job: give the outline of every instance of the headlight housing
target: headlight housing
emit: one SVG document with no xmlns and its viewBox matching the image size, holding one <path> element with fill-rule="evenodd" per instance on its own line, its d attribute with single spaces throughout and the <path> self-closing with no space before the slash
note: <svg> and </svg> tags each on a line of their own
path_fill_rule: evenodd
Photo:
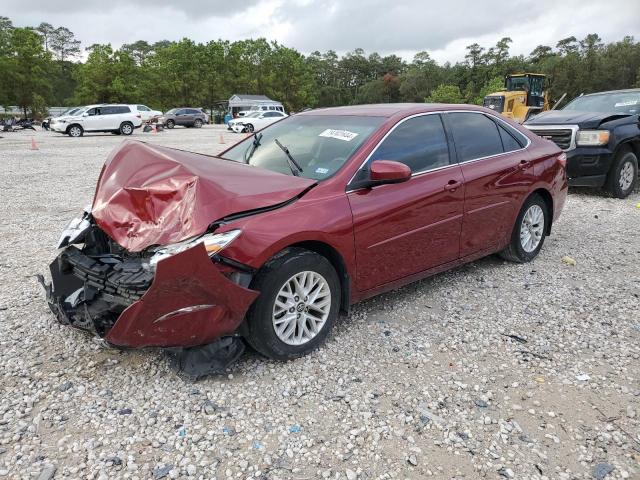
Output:
<svg viewBox="0 0 640 480">
<path fill-rule="evenodd" d="M 605 145 L 609 142 L 610 132 L 605 130 L 578 130 L 576 138 L 576 144 L 579 146 L 598 146 Z"/>
<path fill-rule="evenodd" d="M 201 243 L 203 243 L 209 256 L 215 255 L 226 247 L 240 235 L 241 230 L 232 230 L 227 232 L 215 234 L 207 234 L 181 242 L 156 249 L 149 261 L 150 268 L 155 268 L 158 262 L 162 260 L 187 250 Z"/>
</svg>

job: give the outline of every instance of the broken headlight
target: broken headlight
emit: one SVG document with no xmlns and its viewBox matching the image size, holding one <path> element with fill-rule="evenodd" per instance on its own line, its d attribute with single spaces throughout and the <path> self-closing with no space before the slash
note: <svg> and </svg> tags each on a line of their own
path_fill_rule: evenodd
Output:
<svg viewBox="0 0 640 480">
<path fill-rule="evenodd" d="M 71 221 L 63 231 L 59 240 L 57 248 L 62 248 L 75 243 L 79 243 L 83 241 L 83 237 L 86 232 L 91 226 L 90 216 L 91 212 L 91 206 L 86 206 L 82 216 Z"/>
<path fill-rule="evenodd" d="M 209 256 L 213 256 L 222 250 L 240 235 L 241 230 L 232 230 L 227 232 L 216 234 L 207 234 L 181 242 L 156 249 L 153 255 L 150 259 L 149 264 L 151 268 L 155 268 L 158 262 L 164 259 L 189 249 L 201 243 L 203 243 L 206 250 Z"/>
</svg>

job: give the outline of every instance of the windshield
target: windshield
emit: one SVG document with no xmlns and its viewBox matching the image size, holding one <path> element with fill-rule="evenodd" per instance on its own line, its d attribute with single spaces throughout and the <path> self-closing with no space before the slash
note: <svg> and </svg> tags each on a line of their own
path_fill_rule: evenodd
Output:
<svg viewBox="0 0 640 480">
<path fill-rule="evenodd" d="M 640 91 L 634 91 L 630 92 L 620 92 L 582 96 L 575 99 L 566 106 L 563 110 L 592 112 L 611 112 L 631 114 L 636 114 L 640 113 Z"/>
<path fill-rule="evenodd" d="M 262 113 L 260 112 L 253 112 L 248 114 L 247 114 L 242 118 L 253 118 L 257 117 Z"/>
<path fill-rule="evenodd" d="M 171 109 L 165 113 L 169 114 L 172 114 L 176 112 L 176 111 L 180 109 L 177 108 L 173 108 L 175 109 Z"/>
<path fill-rule="evenodd" d="M 373 132 L 385 121 L 384 117 L 335 116 L 320 115 L 295 115 L 273 124 L 255 135 L 246 139 L 226 152 L 223 158 L 241 162 L 247 157 L 249 164 L 288 175 L 294 175 L 289 156 L 293 157 L 295 163 L 301 167 L 302 171 L 295 169 L 299 176 L 317 180 L 323 180 L 331 176 L 339 170 Z"/>
</svg>

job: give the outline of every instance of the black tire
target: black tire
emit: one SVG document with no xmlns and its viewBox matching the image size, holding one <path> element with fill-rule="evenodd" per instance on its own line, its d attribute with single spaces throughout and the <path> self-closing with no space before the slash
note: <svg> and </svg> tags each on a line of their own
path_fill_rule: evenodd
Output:
<svg viewBox="0 0 640 480">
<path fill-rule="evenodd" d="M 247 132 L 252 133 L 254 132 L 254 126 L 250 123 L 245 126 Z"/>
<path fill-rule="evenodd" d="M 169 129 L 173 129 L 175 125 L 175 122 L 172 120 L 168 120 L 166 123 L 166 127 Z"/>
<path fill-rule="evenodd" d="M 128 136 L 132 134 L 134 130 L 134 125 L 130 122 L 123 122 L 120 126 L 119 130 L 122 135 Z"/>
<path fill-rule="evenodd" d="M 250 288 L 259 291 L 260 295 L 248 311 L 245 337 L 248 343 L 256 350 L 267 357 L 277 360 L 288 360 L 302 356 L 318 348 L 325 340 L 339 312 L 341 294 L 339 277 L 330 262 L 324 257 L 314 252 L 299 248 L 289 248 L 279 254 L 262 267 L 253 280 Z M 273 320 L 273 314 L 276 297 L 281 289 L 294 275 L 307 271 L 311 271 L 321 275 L 325 280 L 331 295 L 331 303 L 327 319 L 315 336 L 302 345 L 291 345 L 280 339 L 276 333 Z"/>
<path fill-rule="evenodd" d="M 498 254 L 506 260 L 518 263 L 525 263 L 534 259 L 540 251 L 544 243 L 545 238 L 549 229 L 550 215 L 547 204 L 541 196 L 537 194 L 532 194 L 525 201 L 518 215 L 513 229 L 509 246 Z M 522 244 L 521 235 L 521 230 L 525 215 L 530 208 L 535 205 L 541 208 L 543 215 L 543 220 L 535 225 L 542 223 L 542 233 L 540 237 L 539 242 L 535 249 L 527 251 Z"/>
<path fill-rule="evenodd" d="M 630 149 L 623 147 L 616 155 L 607 180 L 607 190 L 612 193 L 614 197 L 622 199 L 627 197 L 636 187 L 638 180 L 638 160 L 636 156 Z M 629 182 L 630 173 L 632 177 Z"/>
<path fill-rule="evenodd" d="M 194 122 L 193 126 L 196 128 L 201 128 L 203 124 L 202 120 L 198 119 L 197 118 Z"/>
<path fill-rule="evenodd" d="M 67 134 L 71 137 L 75 138 L 82 137 L 84 132 L 83 128 L 79 125 L 75 124 L 71 124 L 67 129 Z"/>
</svg>

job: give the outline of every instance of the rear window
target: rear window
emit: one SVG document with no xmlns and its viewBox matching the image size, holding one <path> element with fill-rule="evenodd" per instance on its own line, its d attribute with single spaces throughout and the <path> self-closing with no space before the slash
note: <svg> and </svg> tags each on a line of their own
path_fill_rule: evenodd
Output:
<svg viewBox="0 0 640 480">
<path fill-rule="evenodd" d="M 460 162 L 465 162 L 502 153 L 504 152 L 502 141 L 498 128 L 495 122 L 483 114 L 476 113 L 456 112 L 447 114 L 448 122 L 451 126 L 458 157 Z"/>
<path fill-rule="evenodd" d="M 127 106 L 104 106 L 100 108 L 102 116 L 103 115 L 119 114 L 126 113 L 130 113 L 131 111 L 129 107 Z"/>
</svg>

